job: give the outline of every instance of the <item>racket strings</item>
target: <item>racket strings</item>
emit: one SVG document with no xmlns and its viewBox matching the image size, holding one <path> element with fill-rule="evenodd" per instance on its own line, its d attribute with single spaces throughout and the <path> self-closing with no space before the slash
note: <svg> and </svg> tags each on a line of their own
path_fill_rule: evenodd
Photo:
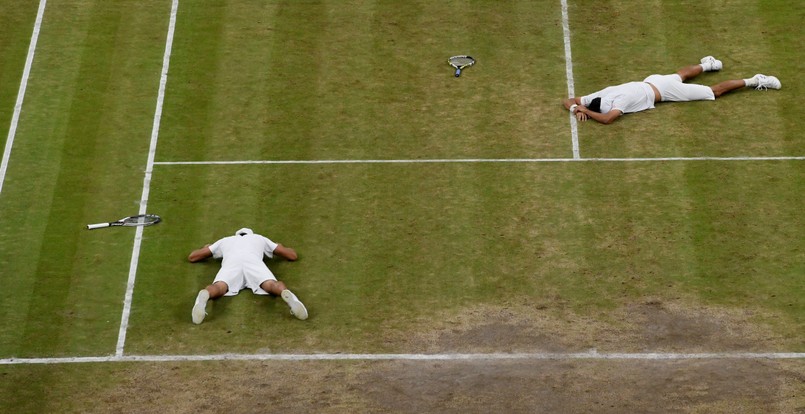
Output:
<svg viewBox="0 0 805 414">
<path fill-rule="evenodd" d="M 459 57 L 451 57 L 450 59 L 450 63 L 456 66 L 465 66 L 474 63 L 474 59 L 465 56 L 461 56 Z"/>
<path fill-rule="evenodd" d="M 130 217 L 125 219 L 123 225 L 145 225 L 154 224 L 160 221 L 159 217 L 155 215 L 143 215 L 139 216 Z"/>
</svg>

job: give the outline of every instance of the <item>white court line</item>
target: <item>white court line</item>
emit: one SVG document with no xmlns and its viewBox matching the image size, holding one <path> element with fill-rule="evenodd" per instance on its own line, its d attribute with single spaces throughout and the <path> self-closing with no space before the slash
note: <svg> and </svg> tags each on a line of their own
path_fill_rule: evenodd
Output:
<svg viewBox="0 0 805 414">
<path fill-rule="evenodd" d="M 158 137 L 168 73 L 178 6 L 178 0 L 173 0 L 163 59 L 163 63 L 155 112 L 151 135 L 149 151 L 143 184 L 143 189 L 140 204 L 139 214 L 146 214 Z M 123 353 L 131 307 L 142 239 L 143 226 L 137 226 L 136 229 L 128 279 L 116 350 L 116 356 L 121 357 Z"/>
<path fill-rule="evenodd" d="M 3 185 L 10 158 L 12 148 L 15 137 L 24 98 L 37 44 L 47 0 L 40 0 L 39 6 L 31 38 L 25 65 L 13 113 L 12 118 L 0 167 L 0 193 L 2 193 Z"/>
<path fill-rule="evenodd" d="M 561 0 L 562 18 L 563 33 L 566 68 L 566 72 L 568 92 L 568 97 L 571 98 L 575 96 L 573 71 L 569 22 L 567 0 Z M 577 121 L 574 115 L 570 112 L 569 116 L 571 129 L 572 149 L 574 159 L 580 159 L 580 152 L 578 136 L 578 128 Z"/>
<path fill-rule="evenodd" d="M 716 157 L 706 156 L 702 157 L 661 157 L 615 158 L 517 158 L 495 159 L 355 159 L 333 160 L 239 160 L 217 161 L 171 161 L 153 162 L 154 165 L 176 166 L 189 165 L 237 165 L 260 164 L 410 164 L 433 163 L 552 163 L 575 162 L 662 162 L 679 161 L 772 161 L 805 160 L 805 156 Z"/>
<path fill-rule="evenodd" d="M 593 350 L 587 352 L 575 353 L 459 353 L 437 354 L 344 354 L 340 353 L 300 354 L 224 354 L 202 355 L 146 355 L 45 358 L 12 358 L 0 359 L 0 365 L 49 364 L 127 362 L 183 362 L 216 361 L 337 361 L 348 360 L 371 361 L 473 361 L 496 360 L 641 360 L 650 361 L 673 360 L 706 360 L 719 359 L 742 360 L 767 359 L 805 359 L 805 353 L 763 353 L 741 352 L 689 353 L 600 353 Z"/>
</svg>

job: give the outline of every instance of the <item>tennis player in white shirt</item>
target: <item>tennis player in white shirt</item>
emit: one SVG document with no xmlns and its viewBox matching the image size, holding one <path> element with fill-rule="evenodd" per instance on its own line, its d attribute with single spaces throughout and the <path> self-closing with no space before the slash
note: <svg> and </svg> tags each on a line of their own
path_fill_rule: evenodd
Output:
<svg viewBox="0 0 805 414">
<path fill-rule="evenodd" d="M 724 94 L 740 88 L 751 87 L 761 90 L 781 88 L 781 83 L 776 77 L 759 74 L 747 79 L 728 80 L 711 86 L 685 83 L 703 72 L 722 70 L 723 63 L 712 56 L 701 58 L 701 63 L 680 68 L 675 74 L 665 75 L 652 75 L 640 82 L 631 82 L 615 86 L 611 86 L 597 92 L 579 98 L 573 97 L 563 100 L 564 107 L 574 114 L 577 120 L 584 121 L 590 118 L 603 124 L 610 124 L 624 114 L 638 112 L 655 108 L 654 103 L 665 102 L 684 102 L 700 100 L 714 100 Z"/>
<path fill-rule="evenodd" d="M 248 288 L 258 295 L 266 295 L 270 293 L 281 297 L 290 307 L 292 315 L 302 320 L 308 319 L 308 312 L 300 300 L 288 289 L 282 281 L 278 281 L 263 261 L 263 255 L 272 258 L 276 255 L 290 261 L 297 260 L 297 254 L 294 249 L 278 244 L 263 236 L 255 233 L 250 228 L 242 228 L 232 236 L 223 238 L 210 245 L 195 250 L 187 257 L 190 262 L 199 262 L 211 257 L 222 260 L 222 265 L 212 284 L 199 292 L 192 310 L 192 319 L 195 324 L 202 323 L 206 315 L 206 305 L 209 299 L 213 299 L 223 296 L 233 296 L 238 294 L 240 290 Z"/>
</svg>

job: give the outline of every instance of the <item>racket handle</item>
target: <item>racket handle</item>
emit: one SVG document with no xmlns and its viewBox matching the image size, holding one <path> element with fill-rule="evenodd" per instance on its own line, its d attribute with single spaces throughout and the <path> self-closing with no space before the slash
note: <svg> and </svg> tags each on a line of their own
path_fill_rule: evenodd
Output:
<svg viewBox="0 0 805 414">
<path fill-rule="evenodd" d="M 455 77 L 459 77 L 461 72 L 461 70 L 460 68 L 456 69 L 455 76 Z"/>
<path fill-rule="evenodd" d="M 91 224 L 87 225 L 87 229 L 91 230 L 92 229 L 96 229 L 101 228 L 108 227 L 111 225 L 108 223 L 98 223 L 96 224 Z"/>
</svg>

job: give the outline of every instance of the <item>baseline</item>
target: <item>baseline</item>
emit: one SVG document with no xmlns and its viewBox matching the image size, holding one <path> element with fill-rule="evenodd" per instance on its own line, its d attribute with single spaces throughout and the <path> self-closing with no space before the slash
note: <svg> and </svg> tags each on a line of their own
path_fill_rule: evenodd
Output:
<svg viewBox="0 0 805 414">
<path fill-rule="evenodd" d="M 122 362 L 190 362 L 223 361 L 330 361 L 352 360 L 371 361 L 394 360 L 445 361 L 515 360 L 646 360 L 650 361 L 665 360 L 691 360 L 714 359 L 746 360 L 759 359 L 805 359 L 805 353 L 765 353 L 743 352 L 687 353 L 602 353 L 592 350 L 587 352 L 575 353 L 458 353 L 436 354 L 343 354 L 339 353 L 303 354 L 223 354 L 201 355 L 144 355 L 84 357 L 37 358 L 12 358 L 0 359 L 0 365 L 95 363 Z"/>
</svg>

